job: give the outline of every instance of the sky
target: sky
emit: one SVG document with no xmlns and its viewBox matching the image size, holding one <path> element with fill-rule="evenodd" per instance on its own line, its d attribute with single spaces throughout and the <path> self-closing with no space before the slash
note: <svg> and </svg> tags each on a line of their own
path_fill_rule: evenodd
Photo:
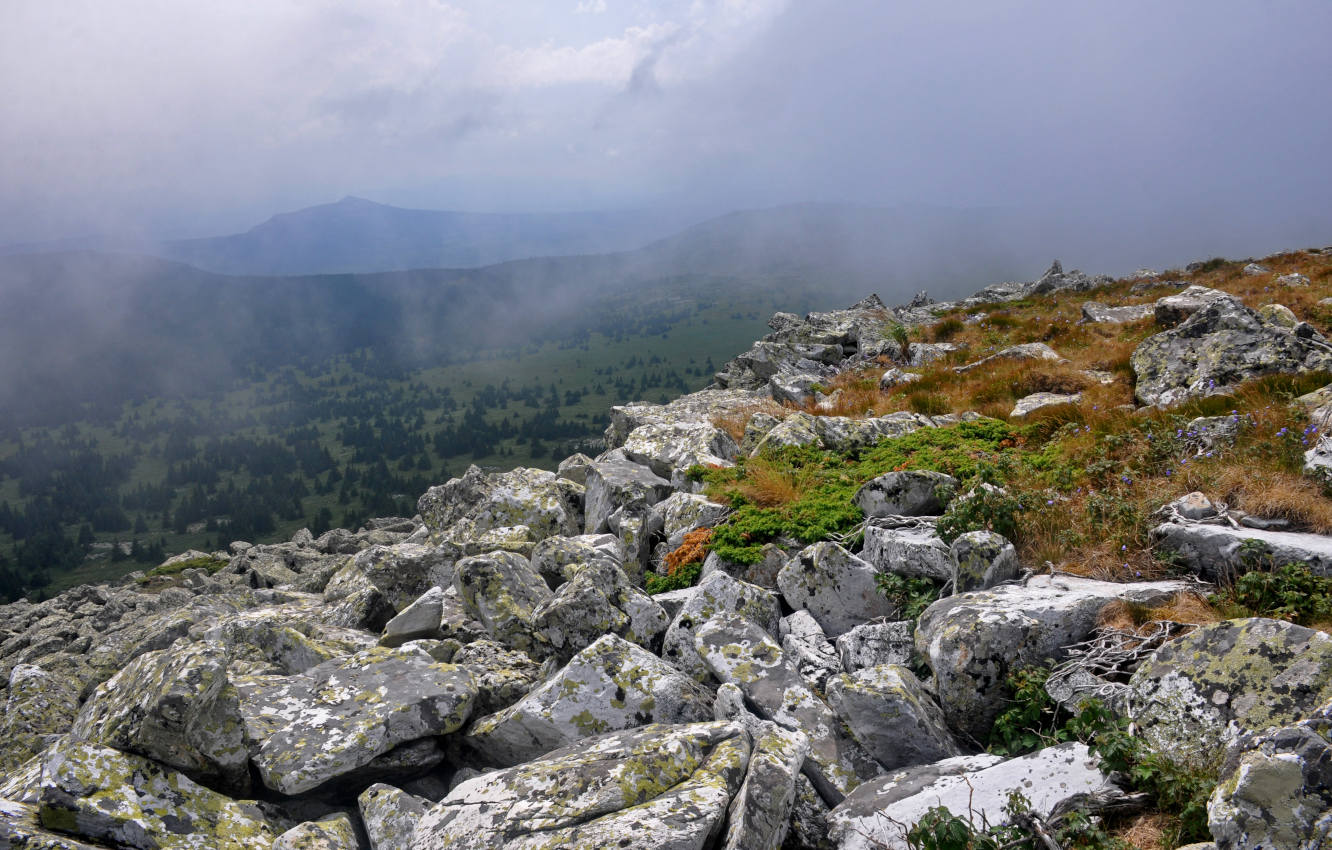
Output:
<svg viewBox="0 0 1332 850">
<path fill-rule="evenodd" d="M 0 7 L 0 243 L 117 233 L 166 238 L 241 231 L 277 213 L 353 195 L 400 206 L 483 211 L 583 210 L 685 206 L 714 211 L 808 201 L 1057 210 L 1120 238 L 1178 228 L 1293 247 L 1332 240 L 1332 50 L 1332 4 L 1326 0 L 1043 2 L 848 0 L 343 0 L 6 0 Z"/>
</svg>

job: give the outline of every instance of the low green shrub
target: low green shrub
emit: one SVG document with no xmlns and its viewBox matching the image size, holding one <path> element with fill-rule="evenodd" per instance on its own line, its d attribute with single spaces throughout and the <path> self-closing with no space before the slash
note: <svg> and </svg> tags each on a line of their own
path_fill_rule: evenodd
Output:
<svg viewBox="0 0 1332 850">
<path fill-rule="evenodd" d="M 936 527 L 939 537 L 949 544 L 959 536 L 970 531 L 987 530 L 1000 534 L 1011 541 L 1017 542 L 1019 532 L 1018 517 L 1022 510 L 1020 501 L 1001 489 L 979 488 L 970 493 L 954 499 L 940 518 Z"/>
<path fill-rule="evenodd" d="M 1247 562 L 1250 570 L 1208 598 L 1210 603 L 1229 616 L 1236 617 L 1256 616 L 1284 620 L 1305 626 L 1332 616 L 1332 579 L 1314 574 L 1307 565 L 1296 562 L 1273 567 L 1260 545 L 1241 549 L 1241 558 Z"/>
<path fill-rule="evenodd" d="M 204 569 L 210 574 L 218 572 L 228 564 L 227 560 L 215 558 L 211 556 L 201 556 L 194 558 L 169 564 L 163 564 L 146 571 L 139 583 L 146 583 L 152 579 L 175 576 L 189 569 Z"/>
<path fill-rule="evenodd" d="M 895 573 L 881 573 L 876 576 L 876 582 L 879 590 L 884 596 L 898 604 L 900 608 L 899 619 L 914 621 L 934 602 L 940 598 L 943 587 L 941 583 L 925 578 L 903 576 Z"/>
</svg>

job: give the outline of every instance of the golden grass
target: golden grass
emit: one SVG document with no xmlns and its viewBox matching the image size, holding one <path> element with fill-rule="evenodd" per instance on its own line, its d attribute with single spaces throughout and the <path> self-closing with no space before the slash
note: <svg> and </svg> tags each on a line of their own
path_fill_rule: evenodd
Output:
<svg viewBox="0 0 1332 850">
<path fill-rule="evenodd" d="M 734 487 L 748 502 L 761 507 L 773 507 L 786 504 L 796 500 L 808 490 L 814 471 L 810 469 L 797 469 L 763 457 L 756 457 L 747 462 L 745 469 L 746 477 Z"/>
<path fill-rule="evenodd" d="M 724 414 L 712 417 L 710 421 L 714 426 L 726 433 L 738 444 L 742 442 L 748 422 L 758 413 L 763 413 L 783 418 L 789 414 L 789 410 L 776 402 L 771 400 L 761 400 L 729 410 Z"/>
<path fill-rule="evenodd" d="M 673 575 L 681 566 L 702 561 L 708 553 L 708 548 L 712 535 L 712 528 L 700 528 L 686 534 L 681 545 L 671 552 L 665 555 L 664 560 L 669 575 Z"/>
<path fill-rule="evenodd" d="M 1141 850 L 1169 850 L 1170 846 L 1167 842 L 1167 835 L 1174 832 L 1177 827 L 1178 820 L 1170 815 L 1158 812 L 1139 814 L 1119 827 L 1111 831 L 1112 835 Z"/>
<path fill-rule="evenodd" d="M 1146 624 L 1159 621 L 1166 621 L 1190 625 L 1200 625 L 1221 621 L 1222 617 L 1200 593 L 1185 591 L 1175 594 L 1168 602 L 1155 606 L 1147 606 L 1123 600 L 1114 600 L 1102 608 L 1098 616 L 1098 626 L 1126 631 L 1137 631 Z"/>
<path fill-rule="evenodd" d="M 1261 517 L 1286 519 L 1300 527 L 1321 534 L 1332 532 L 1332 502 L 1323 495 L 1321 486 L 1300 475 L 1282 470 L 1251 467 L 1224 466 L 1208 488 L 1209 496 L 1225 501 L 1227 505 Z"/>
</svg>

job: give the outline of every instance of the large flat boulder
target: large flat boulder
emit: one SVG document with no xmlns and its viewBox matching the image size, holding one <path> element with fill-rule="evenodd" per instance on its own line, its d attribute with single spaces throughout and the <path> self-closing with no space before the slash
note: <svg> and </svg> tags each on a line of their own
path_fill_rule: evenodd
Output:
<svg viewBox="0 0 1332 850">
<path fill-rule="evenodd" d="M 1143 405 L 1168 406 L 1189 398 L 1228 392 L 1245 380 L 1268 374 L 1293 374 L 1332 369 L 1332 348 L 1323 337 L 1305 326 L 1292 328 L 1264 317 L 1233 298 L 1212 301 L 1176 327 L 1145 339 L 1129 357 L 1136 378 L 1135 395 Z"/>
<path fill-rule="evenodd" d="M 408 648 L 391 649 L 375 647 L 345 659 L 328 662 L 297 676 L 241 678 L 236 682 L 252 760 L 267 787 L 289 796 L 311 790 L 368 765 L 400 744 L 457 731 L 468 719 L 478 692 L 468 671 L 460 666 L 439 663 L 425 653 Z"/>
<path fill-rule="evenodd" d="M 621 449 L 630 461 L 647 466 L 657 475 L 672 482 L 677 488 L 685 484 L 685 474 L 691 465 L 730 466 L 739 455 L 739 448 L 729 435 L 707 422 L 659 423 L 642 425 L 631 432 Z"/>
<path fill-rule="evenodd" d="M 151 760 L 89 742 L 63 741 L 42 754 L 36 780 L 24 794 L 37 804 L 41 824 L 48 829 L 94 843 L 137 850 L 245 850 L 270 846 L 275 836 L 256 804 L 232 799 L 197 784 L 183 774 L 168 769 Z"/>
<path fill-rule="evenodd" d="M 974 823 L 1004 824 L 1004 807 L 1012 790 L 1020 790 L 1028 799 L 1034 812 L 1046 816 L 1057 804 L 1077 795 L 1113 791 L 1113 787 L 1097 767 L 1097 761 L 1082 743 L 1067 743 L 1006 761 L 993 756 L 962 757 L 908 769 L 864 784 L 833 810 L 829 818 L 831 836 L 840 850 L 908 850 L 907 833 L 931 808 L 943 807 L 965 819 L 969 816 Z"/>
<path fill-rule="evenodd" d="M 862 623 L 881 617 L 896 617 L 899 606 L 879 591 L 877 581 L 878 572 L 874 566 L 833 542 L 820 542 L 807 547 L 791 558 L 778 574 L 777 583 L 785 600 L 792 608 L 808 610 L 830 638 L 835 637 Z"/>
<path fill-rule="evenodd" d="M 418 499 L 417 509 L 430 532 L 443 533 L 461 520 L 467 520 L 473 534 L 504 527 L 527 526 L 538 539 L 556 535 L 573 535 L 581 532 L 583 487 L 546 470 L 523 468 L 488 475 L 473 465 L 461 477 L 431 488 Z"/>
<path fill-rule="evenodd" d="M 191 642 L 184 638 L 167 649 L 144 654 L 96 690 L 73 723 L 73 736 L 153 759 L 200 782 L 237 795 L 249 791 L 248 757 L 238 694 L 227 677 L 230 658 L 226 645 L 215 642 Z"/>
<path fill-rule="evenodd" d="M 1255 733 L 1244 734 L 1228 748 L 1218 784 L 1208 804 L 1209 828 L 1219 850 L 1271 850 L 1275 848 L 1321 848 L 1332 842 L 1332 705 L 1326 705 L 1304 721 Z"/>
<path fill-rule="evenodd" d="M 1159 550 L 1170 553 L 1179 564 L 1210 582 L 1232 580 L 1251 569 L 1253 555 L 1260 555 L 1278 565 L 1301 563 L 1318 575 L 1332 576 L 1332 538 L 1321 535 L 1293 532 L 1266 530 L 1202 522 L 1171 521 L 1156 526 L 1151 534 Z"/>
<path fill-rule="evenodd" d="M 584 738 L 653 723 L 690 723 L 712 718 L 711 697 L 697 682 L 645 650 L 615 635 L 605 635 L 579 653 L 561 670 L 510 707 L 472 723 L 464 740 L 489 763 L 508 766 L 528 761 Z"/>
<path fill-rule="evenodd" d="M 699 850 L 720 833 L 727 809 L 747 772 L 751 749 L 750 736 L 737 724 L 715 722 L 673 726 L 657 725 L 600 736 L 551 753 L 538 760 L 473 778 L 459 785 L 418 822 L 412 841 L 413 850 L 542 850 L 559 847 L 574 850 L 602 850 L 609 847 L 652 847 L 664 850 Z"/>
<path fill-rule="evenodd" d="M 869 517 L 902 516 L 936 516 L 942 513 L 960 484 L 950 475 L 930 470 L 906 470 L 886 473 L 866 482 L 855 494 L 853 501 Z"/>
<path fill-rule="evenodd" d="M 1036 576 L 1021 584 L 1011 584 L 957 595 L 934 602 L 919 618 L 915 638 L 916 650 L 925 657 L 933 673 L 934 690 L 950 727 L 983 740 L 1010 693 L 1006 690 L 1005 679 L 1012 671 L 1064 658 L 1064 648 L 1085 639 L 1094 628 L 1099 611 L 1112 600 L 1121 599 L 1154 605 L 1189 587 L 1188 583 L 1175 581 L 1123 584 L 1066 576 Z"/>
<path fill-rule="evenodd" d="M 852 674 L 843 674 L 830 679 L 827 689 L 828 703 L 846 723 L 856 740 L 884 767 L 889 769 L 931 763 L 962 754 L 961 749 L 948 730 L 941 710 L 925 690 L 921 682 L 906 667 L 887 665 L 862 669 Z"/>
<path fill-rule="evenodd" d="M 1129 710 L 1142 736 L 1157 748 L 1180 753 L 1212 754 L 1243 732 L 1295 723 L 1332 701 L 1332 636 L 1293 624 L 1260 618 L 1225 621 L 1208 625 L 1162 646 L 1134 672 L 1129 688 Z"/>
</svg>

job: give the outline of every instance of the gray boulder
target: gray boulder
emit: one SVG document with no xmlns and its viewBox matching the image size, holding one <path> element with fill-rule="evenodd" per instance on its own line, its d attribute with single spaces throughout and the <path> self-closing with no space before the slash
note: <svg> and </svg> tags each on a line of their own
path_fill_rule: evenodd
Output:
<svg viewBox="0 0 1332 850">
<path fill-rule="evenodd" d="M 183 638 L 168 649 L 143 654 L 94 692 L 73 723 L 73 737 L 148 757 L 197 781 L 238 796 L 249 791 L 248 759 L 238 694 L 228 679 L 227 668 L 230 658 L 226 646 L 215 642 L 192 643 Z"/>
<path fill-rule="evenodd" d="M 953 566 L 949 546 L 938 537 L 932 524 L 901 525 L 897 523 L 869 521 L 864 528 L 864 541 L 861 557 L 879 572 L 943 581 L 951 577 Z"/>
<path fill-rule="evenodd" d="M 736 684 L 759 717 L 808 736 L 810 744 L 807 773 L 824 799 L 833 804 L 861 782 L 876 775 L 878 770 L 872 759 L 855 740 L 845 734 L 835 714 L 806 684 L 795 667 L 775 642 L 756 625 L 739 617 L 718 615 L 701 626 L 695 638 L 697 652 L 719 682 Z"/>
<path fill-rule="evenodd" d="M 1023 397 L 1017 400 L 1013 409 L 1010 413 L 1010 418 L 1023 418 L 1037 411 L 1064 406 L 1075 405 L 1081 402 L 1082 397 L 1080 393 L 1065 394 L 1046 392 L 1038 392 Z"/>
<path fill-rule="evenodd" d="M 770 430 L 751 453 L 756 455 L 770 448 L 811 445 L 830 450 L 841 451 L 872 446 L 884 438 L 899 437 L 924 427 L 934 427 L 935 423 L 931 418 L 918 413 L 900 412 L 881 417 L 860 419 L 836 416 L 816 416 L 796 411 Z"/>
<path fill-rule="evenodd" d="M 1152 538 L 1158 550 L 1172 554 L 1175 562 L 1211 582 L 1232 579 L 1248 571 L 1253 565 L 1252 556 L 1257 555 L 1276 564 L 1299 563 L 1309 567 L 1312 572 L 1325 576 L 1332 576 L 1332 539 L 1322 535 L 1248 528 L 1235 528 L 1229 525 L 1175 520 L 1156 526 L 1152 532 Z"/>
<path fill-rule="evenodd" d="M 1227 298 L 1205 306 L 1177 327 L 1145 339 L 1129 358 L 1136 377 L 1135 396 L 1144 405 L 1167 406 L 1188 398 L 1226 392 L 1244 380 L 1273 373 L 1295 374 L 1332 368 L 1332 347 L 1318 335 L 1301 335 L 1294 330 L 1266 320 L 1236 300 Z"/>
<path fill-rule="evenodd" d="M 644 402 L 612 406 L 609 412 L 610 423 L 604 433 L 607 450 L 621 447 L 632 431 L 647 423 L 708 422 L 715 418 L 741 411 L 774 406 L 766 392 L 744 389 L 710 388 L 679 397 L 664 405 Z"/>
<path fill-rule="evenodd" d="M 846 723 L 855 739 L 885 768 L 890 769 L 931 763 L 962 754 L 962 750 L 948 731 L 942 712 L 926 692 L 920 681 L 906 667 L 887 665 L 862 669 L 852 674 L 842 674 L 830 679 L 827 690 L 828 703 Z"/>
<path fill-rule="evenodd" d="M 950 727 L 976 738 L 985 737 L 1009 694 L 1004 682 L 1011 671 L 1044 663 L 1045 659 L 1062 660 L 1066 647 L 1085 639 L 1094 627 L 1100 610 L 1112 600 L 1120 599 L 1147 604 L 1158 604 L 1191 585 L 1172 581 L 1131 584 L 1121 584 L 1067 576 L 1036 576 L 1020 584 L 1010 584 L 944 598 L 931 605 L 918 620 L 915 638 L 917 652 L 926 658 L 933 673 L 933 688 Z"/>
<path fill-rule="evenodd" d="M 41 752 L 56 736 L 69 730 L 79 709 L 80 697 L 77 683 L 52 674 L 35 665 L 19 664 L 10 671 L 7 691 L 0 722 L 0 776 L 8 775 L 26 761 Z"/>
<path fill-rule="evenodd" d="M 881 617 L 895 617 L 899 607 L 879 592 L 876 579 L 878 574 L 874 567 L 835 543 L 821 542 L 809 546 L 793 557 L 779 573 L 777 582 L 784 598 L 794 608 L 808 609 L 828 636 L 835 637 L 864 622 Z"/>
<path fill-rule="evenodd" d="M 245 850 L 271 846 L 274 835 L 258 807 L 252 802 L 236 801 L 197 784 L 183 774 L 166 769 L 154 761 L 88 742 L 66 740 L 55 745 L 42 754 L 32 783 L 19 794 L 37 804 L 40 821 L 45 826 L 97 844 L 141 850 Z"/>
<path fill-rule="evenodd" d="M 727 506 L 711 501 L 701 495 L 685 493 L 675 493 L 656 506 L 663 520 L 663 531 L 666 537 L 666 545 L 673 550 L 681 545 L 686 534 L 698 528 L 712 528 L 732 510 Z"/>
<path fill-rule="evenodd" d="M 782 619 L 779 630 L 782 648 L 792 660 L 801 676 L 817 693 L 822 694 L 828 677 L 842 673 L 842 669 L 836 651 L 813 616 L 806 610 L 801 609 Z"/>
<path fill-rule="evenodd" d="M 333 601 L 343 597 L 342 587 L 351 581 L 354 574 L 359 573 L 381 592 L 395 611 L 400 611 L 435 584 L 449 584 L 454 564 L 462 554 L 459 548 L 447 545 L 435 546 L 402 543 L 391 546 L 372 546 L 356 554 L 342 570 L 331 578 L 324 591 L 326 600 Z"/>
<path fill-rule="evenodd" d="M 314 821 L 304 822 L 282 833 L 272 844 L 272 850 L 358 850 L 359 844 L 355 828 L 349 816 L 343 812 Z"/>
<path fill-rule="evenodd" d="M 442 639 L 441 627 L 444 607 L 444 589 L 437 586 L 431 588 L 402 610 L 385 625 L 379 645 L 391 647 L 400 646 L 408 641 L 420 639 Z"/>
<path fill-rule="evenodd" d="M 717 722 L 674 726 L 656 725 L 600 736 L 551 753 L 534 762 L 478 776 L 459 785 L 419 821 L 413 837 L 412 850 L 534 850 L 557 847 L 590 848 L 650 846 L 664 850 L 697 850 L 720 833 L 728 806 L 747 772 L 751 747 L 750 738 L 739 725 Z"/>
<path fill-rule="evenodd" d="M 1239 733 L 1295 723 L 1332 701 L 1332 636 L 1282 621 L 1254 618 L 1213 623 L 1163 645 L 1132 674 L 1128 698 L 1129 709 L 1142 737 L 1154 747 L 1176 753 L 1208 756 L 1232 741 Z"/>
<path fill-rule="evenodd" d="M 411 850 L 411 839 L 417 822 L 434 803 L 428 799 L 415 796 L 395 787 L 381 783 L 372 785 L 364 790 L 357 799 L 361 819 L 370 842 L 371 850 Z"/>
<path fill-rule="evenodd" d="M 950 759 L 935 764 L 909 768 L 862 785 L 829 815 L 830 834 L 840 850 L 908 850 L 906 834 L 931 808 L 942 807 L 976 823 L 1004 824 L 1004 807 L 1012 790 L 1020 789 L 1038 815 L 1048 815 L 1056 805 L 1080 794 L 1114 794 L 1114 788 L 1098 768 L 1096 760 L 1082 743 L 1066 743 L 1006 761 L 994 756 L 975 756 Z"/>
<path fill-rule="evenodd" d="M 974 362 L 956 367 L 954 371 L 964 373 L 980 368 L 988 367 L 1004 361 L 1019 362 L 1045 361 L 1050 362 L 1066 362 L 1064 358 L 1045 343 L 1037 342 L 1019 344 L 1007 347 L 993 354 Z"/>
<path fill-rule="evenodd" d="M 1293 724 L 1256 733 L 1245 733 L 1228 748 L 1220 779 L 1208 805 L 1209 825 L 1217 850 L 1271 850 L 1275 848 L 1317 849 L 1332 843 L 1332 705 L 1323 707 L 1309 718 Z"/>
<path fill-rule="evenodd" d="M 543 658 L 551 650 L 537 623 L 537 610 L 554 596 L 543 579 L 522 556 L 506 552 L 495 552 L 490 554 L 465 558 L 457 563 L 453 584 L 467 613 L 481 623 L 491 637 L 508 647 Z"/>
<path fill-rule="evenodd" d="M 910 665 L 914 652 L 914 621 L 892 621 L 862 624 L 839 636 L 834 643 L 844 671 L 852 674 L 861 669 L 883 665 Z"/>
<path fill-rule="evenodd" d="M 560 586 L 553 597 L 540 605 L 533 613 L 534 625 L 555 657 L 567 659 L 606 634 L 616 634 L 644 647 L 652 647 L 669 623 L 665 610 L 631 582 L 619 566 L 605 559 L 567 566 L 570 579 Z"/>
<path fill-rule="evenodd" d="M 786 729 L 772 723 L 762 723 L 750 732 L 754 747 L 744 781 L 728 809 L 727 830 L 721 850 L 779 850 L 789 829 L 791 811 L 797 795 L 797 781 L 809 750 L 809 740 L 802 733 Z"/>
<path fill-rule="evenodd" d="M 502 527 L 525 526 L 539 539 L 556 535 L 573 535 L 581 532 L 583 488 L 574 482 L 544 470 L 520 468 L 504 473 L 486 474 L 473 465 L 463 476 L 429 489 L 418 501 L 417 509 L 431 532 L 445 532 L 461 520 L 467 519 L 474 534 Z"/>
<path fill-rule="evenodd" d="M 729 435 L 707 422 L 647 424 L 634 429 L 629 435 L 621 449 L 629 461 L 649 467 L 654 473 L 678 487 L 685 485 L 685 473 L 692 465 L 719 466 L 730 466 L 739 455 L 739 448 Z"/>
<path fill-rule="evenodd" d="M 1223 291 L 1197 285 L 1192 285 L 1178 293 L 1160 298 L 1154 304 L 1153 311 L 1156 323 L 1163 328 L 1171 328 L 1181 323 L 1203 308 L 1219 301 L 1233 300 L 1233 296 Z"/>
<path fill-rule="evenodd" d="M 721 571 L 708 575 L 692 591 L 673 619 L 664 637 L 661 656 L 700 682 L 710 679 L 709 671 L 695 648 L 696 630 L 709 620 L 721 614 L 735 614 L 755 623 L 770 635 L 776 636 L 779 631 L 780 607 L 776 593 L 738 580 Z"/>
<path fill-rule="evenodd" d="M 673 491 L 670 481 L 659 476 L 647 466 L 626 460 L 607 459 L 594 462 L 588 470 L 585 527 L 586 534 L 598 534 L 611 531 L 610 517 L 618 510 L 650 507 L 667 498 Z"/>
<path fill-rule="evenodd" d="M 606 635 L 576 655 L 564 668 L 510 707 L 472 723 L 464 740 L 489 763 L 506 766 L 528 761 L 587 737 L 654 723 L 686 723 L 707 720 L 712 716 L 710 695 L 695 681 L 643 649 L 614 635 Z"/>
<path fill-rule="evenodd" d="M 888 473 L 879 476 L 862 485 L 852 499 L 868 517 L 941 515 L 959 485 L 956 479 L 946 474 L 928 470 L 909 470 Z"/>
<path fill-rule="evenodd" d="M 1150 304 L 1131 305 L 1118 307 L 1110 307 L 1094 301 L 1088 301 L 1083 304 L 1081 310 L 1082 315 L 1081 322 L 1098 324 L 1103 323 L 1117 324 L 1138 321 L 1154 316 L 1154 305 Z"/>
<path fill-rule="evenodd" d="M 536 544 L 530 558 L 531 565 L 542 577 L 551 589 L 556 589 L 561 584 L 571 579 L 577 568 L 592 562 L 622 565 L 624 560 L 623 548 L 616 536 L 609 534 L 593 534 L 567 537 L 559 536 L 547 538 Z"/>
<path fill-rule="evenodd" d="M 722 571 L 739 580 L 765 588 L 775 588 L 777 584 L 777 577 L 791 556 L 788 550 L 775 543 L 763 544 L 759 560 L 751 564 L 740 564 L 724 559 L 714 551 L 708 553 L 700 570 L 700 578 L 705 577 L 715 571 Z"/>
<path fill-rule="evenodd" d="M 266 786 L 288 796 L 308 791 L 363 767 L 400 744 L 456 731 L 469 717 L 478 692 L 468 671 L 457 666 L 439 663 L 423 652 L 376 647 L 291 677 L 243 677 L 236 681 L 252 760 Z"/>
<path fill-rule="evenodd" d="M 525 696 L 540 679 L 543 668 L 524 653 L 507 649 L 494 641 L 482 639 L 473 641 L 455 650 L 450 661 L 468 671 L 478 692 L 472 714 L 478 716 L 499 711 Z"/>
<path fill-rule="evenodd" d="M 950 554 L 954 569 L 952 577 L 955 593 L 986 589 L 1017 578 L 1019 566 L 1016 550 L 1010 542 L 1001 535 L 990 531 L 971 531 L 958 536 L 950 546 Z"/>
</svg>

